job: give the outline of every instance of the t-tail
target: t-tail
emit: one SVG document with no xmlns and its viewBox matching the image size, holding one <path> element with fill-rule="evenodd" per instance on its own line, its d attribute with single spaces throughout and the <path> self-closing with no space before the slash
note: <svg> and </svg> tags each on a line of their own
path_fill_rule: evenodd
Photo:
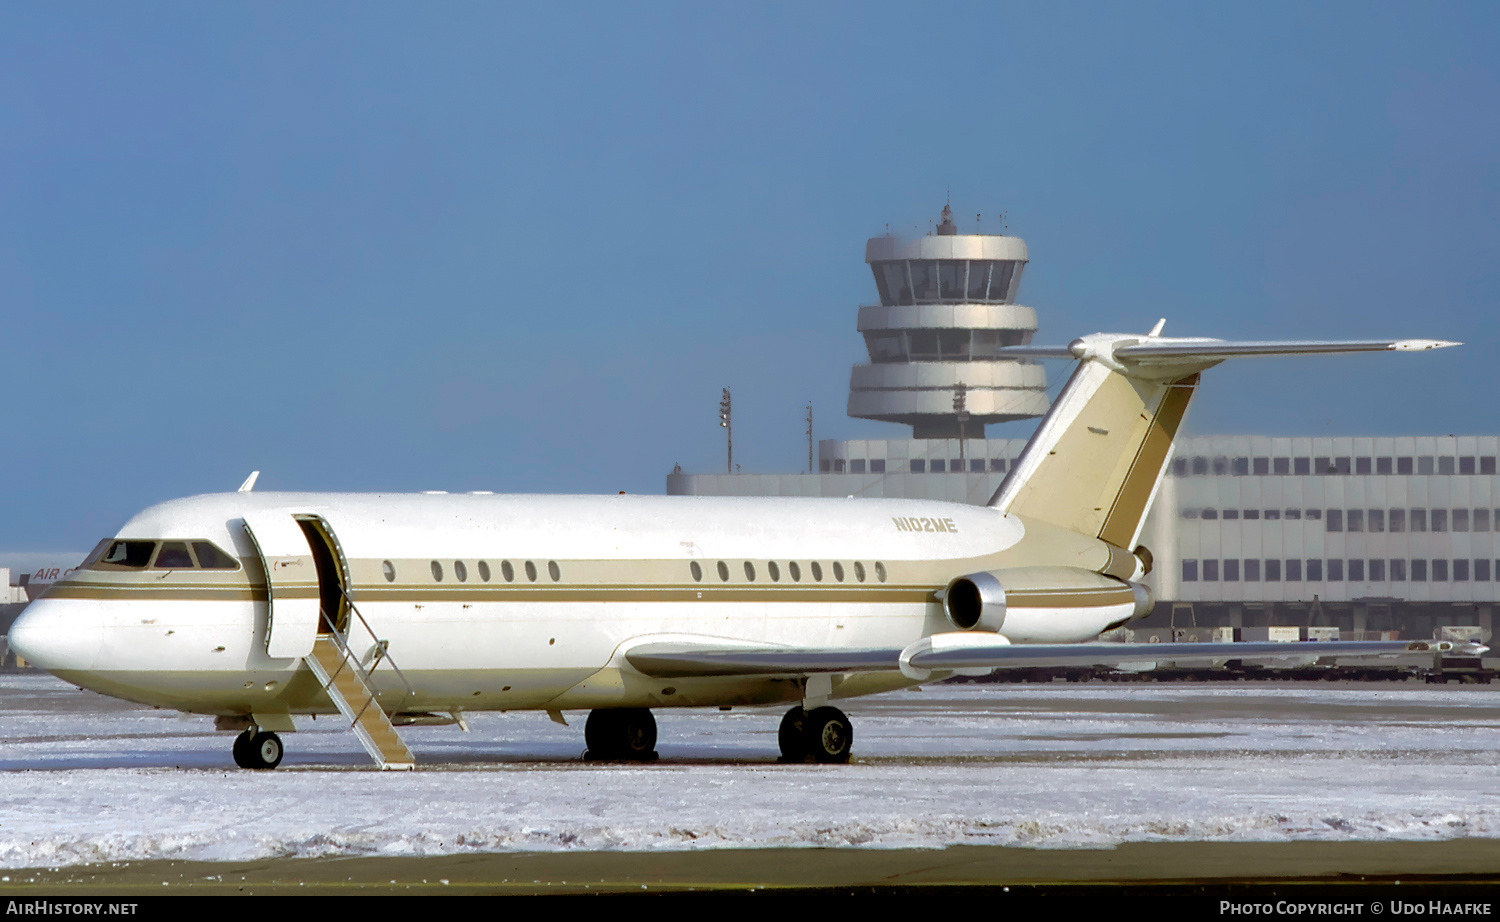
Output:
<svg viewBox="0 0 1500 922">
<path fill-rule="evenodd" d="M 1173 443 L 1203 371 L 1227 359 L 1241 357 L 1388 351 L 1426 351 L 1460 344 L 1438 340 L 1230 342 L 1215 339 L 1162 337 L 1163 319 L 1147 335 L 1091 334 L 1062 347 L 1024 346 L 998 349 L 1003 356 L 1077 358 L 1080 363 L 988 505 L 1006 513 L 1066 528 L 1125 550 L 1134 547 L 1172 454 Z"/>
</svg>

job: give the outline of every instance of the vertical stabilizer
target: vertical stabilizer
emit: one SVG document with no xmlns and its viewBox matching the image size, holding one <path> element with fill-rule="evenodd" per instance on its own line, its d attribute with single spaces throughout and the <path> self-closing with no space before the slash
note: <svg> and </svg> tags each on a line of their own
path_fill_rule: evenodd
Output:
<svg viewBox="0 0 1500 922">
<path fill-rule="evenodd" d="M 1385 351 L 1424 351 L 1458 344 L 1439 340 L 1240 342 L 1160 337 L 1161 322 L 1148 335 L 1091 334 L 1063 347 L 1022 346 L 997 350 L 1008 357 L 1076 357 L 1080 363 L 989 504 L 1003 512 L 1060 526 L 1125 549 L 1133 548 L 1171 457 L 1173 443 L 1204 370 L 1234 357 Z"/>
<path fill-rule="evenodd" d="M 1200 379 L 1197 373 L 1161 382 L 1122 375 L 1096 359 L 1081 362 L 990 504 L 1006 512 L 1064 527 L 1126 549 L 1133 547 L 1171 455 L 1173 442 Z"/>
</svg>

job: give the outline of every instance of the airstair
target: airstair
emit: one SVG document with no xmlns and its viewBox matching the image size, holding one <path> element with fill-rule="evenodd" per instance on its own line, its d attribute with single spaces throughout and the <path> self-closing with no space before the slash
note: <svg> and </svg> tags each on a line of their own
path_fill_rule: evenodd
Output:
<svg viewBox="0 0 1500 922">
<path fill-rule="evenodd" d="M 342 636 L 336 633 L 318 635 L 311 655 L 306 661 L 369 755 L 382 770 L 409 770 L 415 767 L 414 756 L 397 733 L 371 679 L 371 673 L 382 660 L 386 661 L 406 685 L 406 679 L 388 656 L 386 643 L 376 638 L 367 664 L 362 662 Z M 350 610 L 373 639 L 374 634 L 351 604 Z"/>
</svg>

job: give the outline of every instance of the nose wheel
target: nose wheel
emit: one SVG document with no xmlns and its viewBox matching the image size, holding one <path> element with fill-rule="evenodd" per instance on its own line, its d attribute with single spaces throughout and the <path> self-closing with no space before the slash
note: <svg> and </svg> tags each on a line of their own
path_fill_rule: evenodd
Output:
<svg viewBox="0 0 1500 922">
<path fill-rule="evenodd" d="M 847 763 L 850 759 L 853 738 L 852 725 L 845 714 L 836 708 L 826 706 L 807 711 L 800 707 L 792 708 L 782 719 L 778 733 L 778 740 L 783 762 L 812 762 L 830 764 Z"/>
<path fill-rule="evenodd" d="M 273 769 L 279 765 L 284 755 L 283 745 L 278 735 L 271 732 L 258 732 L 252 728 L 239 734 L 233 743 L 232 752 L 235 763 L 241 768 L 254 769 Z"/>
</svg>

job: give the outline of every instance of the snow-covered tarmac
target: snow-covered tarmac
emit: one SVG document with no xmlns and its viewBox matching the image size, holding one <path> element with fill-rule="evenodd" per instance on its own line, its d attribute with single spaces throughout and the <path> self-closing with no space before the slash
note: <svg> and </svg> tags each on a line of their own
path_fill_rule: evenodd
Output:
<svg viewBox="0 0 1500 922">
<path fill-rule="evenodd" d="M 1222 684 L 941 686 L 844 703 L 855 725 L 855 761 L 847 766 L 778 765 L 775 733 L 781 710 L 658 711 L 661 761 L 643 767 L 582 763 L 582 712 L 564 728 L 535 713 L 470 715 L 471 734 L 452 728 L 409 728 L 404 732 L 422 767 L 411 773 L 376 773 L 352 736 L 324 718 L 285 738 L 288 754 L 280 770 L 254 773 L 232 767 L 229 734 L 212 732 L 211 721 L 111 701 L 38 674 L 0 677 L 0 869 L 159 859 L 238 861 L 276 857 L 443 855 L 501 851 L 669 850 L 756 846 L 938 847 L 957 843 L 1086 849 L 1125 842 L 1374 841 L 1500 838 L 1500 693 L 1483 686 Z"/>
</svg>

